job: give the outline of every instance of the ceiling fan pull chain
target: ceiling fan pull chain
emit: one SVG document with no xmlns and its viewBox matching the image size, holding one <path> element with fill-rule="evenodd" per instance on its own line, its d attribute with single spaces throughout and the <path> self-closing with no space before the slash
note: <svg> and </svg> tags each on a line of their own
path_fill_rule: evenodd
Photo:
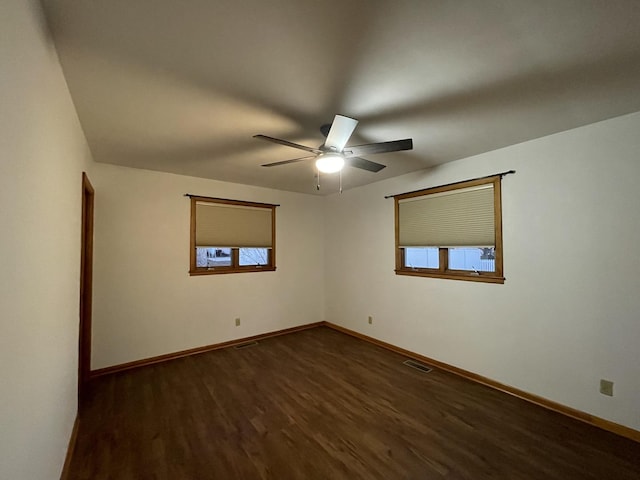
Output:
<svg viewBox="0 0 640 480">
<path fill-rule="evenodd" d="M 319 192 L 320 188 L 320 171 L 318 168 L 316 179 L 317 177 L 317 182 L 316 187 Z"/>
<path fill-rule="evenodd" d="M 342 187 L 342 170 L 340 170 L 339 175 L 339 191 L 342 195 L 343 188 Z"/>
</svg>

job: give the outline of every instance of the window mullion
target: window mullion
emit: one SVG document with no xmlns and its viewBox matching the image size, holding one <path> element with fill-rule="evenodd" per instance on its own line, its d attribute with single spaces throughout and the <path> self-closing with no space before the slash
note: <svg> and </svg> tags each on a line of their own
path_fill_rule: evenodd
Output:
<svg viewBox="0 0 640 480">
<path fill-rule="evenodd" d="M 439 248 L 439 271 L 443 273 L 447 271 L 448 269 L 448 248 L 441 248 L 443 247 Z"/>
<path fill-rule="evenodd" d="M 239 266 L 239 248 L 232 248 L 232 267 L 234 268 L 238 268 Z"/>
</svg>

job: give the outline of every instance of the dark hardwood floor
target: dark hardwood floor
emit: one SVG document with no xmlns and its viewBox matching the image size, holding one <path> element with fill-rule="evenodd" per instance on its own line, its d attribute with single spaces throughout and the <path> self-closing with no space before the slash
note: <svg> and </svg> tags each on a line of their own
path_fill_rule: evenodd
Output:
<svg viewBox="0 0 640 480">
<path fill-rule="evenodd" d="M 77 445 L 70 469 L 70 479 L 172 479 L 278 479 L 510 479 L 616 479 L 640 479 L 640 444 L 604 431 L 437 369 L 427 374 L 403 365 L 404 357 L 330 329 L 322 327 L 260 341 L 258 346 L 241 349 L 228 348 L 99 378 L 90 383 L 87 402 L 81 412 Z"/>
</svg>

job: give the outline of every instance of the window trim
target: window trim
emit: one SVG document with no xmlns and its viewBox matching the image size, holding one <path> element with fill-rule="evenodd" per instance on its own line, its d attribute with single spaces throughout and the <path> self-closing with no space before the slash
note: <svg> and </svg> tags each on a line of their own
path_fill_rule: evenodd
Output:
<svg viewBox="0 0 640 480">
<path fill-rule="evenodd" d="M 189 276 L 258 272 L 271 271 L 276 271 L 276 208 L 278 205 L 254 202 L 189 195 L 191 201 L 190 210 L 190 261 Z M 268 263 L 265 265 L 254 265 L 240 266 L 239 261 L 239 247 L 231 247 L 220 245 L 221 248 L 231 248 L 231 266 L 204 267 L 197 267 L 196 244 L 196 206 L 197 202 L 232 205 L 267 209 L 271 210 L 271 246 L 268 250 Z"/>
<path fill-rule="evenodd" d="M 501 206 L 501 181 L 502 175 L 493 176 L 414 191 L 394 196 L 395 246 L 395 274 L 402 275 L 428 277 L 479 282 L 503 284 L 505 280 L 503 273 L 502 211 Z M 437 269 L 405 266 L 405 249 L 399 246 L 399 201 L 408 198 L 433 194 L 483 185 L 493 183 L 494 193 L 494 217 L 495 239 L 495 272 L 475 272 L 463 270 L 454 270 L 448 269 L 448 257 L 449 247 L 439 247 L 439 268 Z"/>
</svg>

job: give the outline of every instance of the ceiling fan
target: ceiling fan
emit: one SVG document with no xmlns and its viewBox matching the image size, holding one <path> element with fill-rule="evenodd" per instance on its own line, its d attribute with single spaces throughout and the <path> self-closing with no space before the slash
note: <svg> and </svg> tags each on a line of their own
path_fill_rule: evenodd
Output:
<svg viewBox="0 0 640 480">
<path fill-rule="evenodd" d="M 265 167 L 272 167 L 314 159 L 317 170 L 323 173 L 333 173 L 340 172 L 345 165 L 373 172 L 377 172 L 383 169 L 384 165 L 361 158 L 360 155 L 366 155 L 380 153 L 385 153 L 413 149 L 413 139 L 407 139 L 367 144 L 347 147 L 347 143 L 358 123 L 355 119 L 340 115 L 336 115 L 332 123 L 324 125 L 319 129 L 326 138 L 325 142 L 317 148 L 310 147 L 264 135 L 254 135 L 254 138 L 260 139 L 306 151 L 313 155 L 261 165 Z"/>
</svg>

